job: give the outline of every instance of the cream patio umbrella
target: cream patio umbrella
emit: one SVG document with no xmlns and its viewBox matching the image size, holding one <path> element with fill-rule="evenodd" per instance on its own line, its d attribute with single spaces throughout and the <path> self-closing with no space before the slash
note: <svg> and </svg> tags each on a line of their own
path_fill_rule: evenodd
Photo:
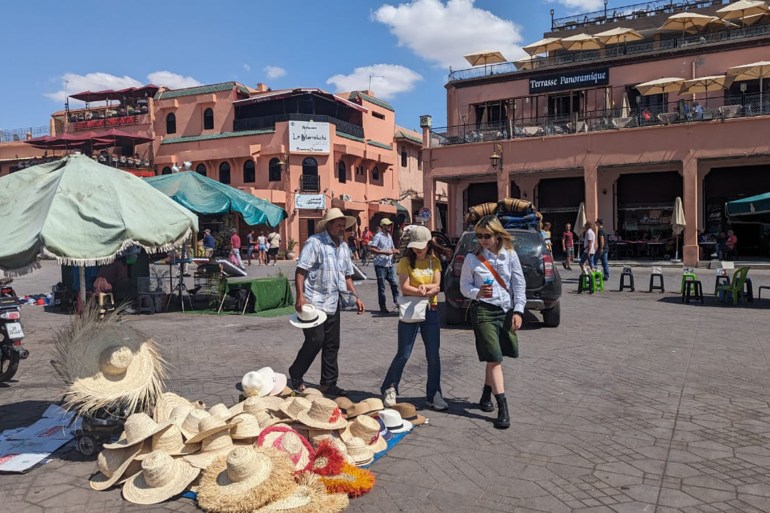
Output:
<svg viewBox="0 0 770 513">
<path fill-rule="evenodd" d="M 714 75 L 712 76 L 705 76 L 685 81 L 680 91 L 681 94 L 689 94 L 706 93 L 705 101 L 706 107 L 708 100 L 708 92 L 715 91 L 720 91 L 726 89 L 733 82 L 732 78 L 725 75 Z"/>
<path fill-rule="evenodd" d="M 612 29 L 598 33 L 593 36 L 595 38 L 605 45 L 610 45 L 638 41 L 645 38 L 637 31 L 633 29 L 624 27 L 617 27 Z"/>
<path fill-rule="evenodd" d="M 636 85 L 635 88 L 644 96 L 668 93 L 679 93 L 685 81 L 685 78 L 675 77 L 665 77 Z"/>
<path fill-rule="evenodd" d="M 514 61 L 513 63 L 518 70 L 530 70 L 534 68 L 534 60 L 530 57 Z"/>
<path fill-rule="evenodd" d="M 682 30 L 682 36 L 684 39 L 686 31 L 699 30 L 716 21 L 719 21 L 719 18 L 702 14 L 686 12 L 682 12 L 673 15 L 668 18 L 660 28 L 663 30 Z"/>
<path fill-rule="evenodd" d="M 727 69 L 727 75 L 733 78 L 734 81 L 740 81 L 759 80 L 760 99 L 759 104 L 760 113 L 763 112 L 763 80 L 770 75 L 770 61 L 758 61 L 758 62 L 742 65 L 732 67 Z"/>
<path fill-rule="evenodd" d="M 741 20 L 747 26 L 746 19 L 754 16 L 767 14 L 769 10 L 767 5 L 764 1 L 756 0 L 739 0 L 716 11 L 716 13 L 722 20 Z"/>
<path fill-rule="evenodd" d="M 675 261 L 679 261 L 678 249 L 679 243 L 679 236 L 684 230 L 686 226 L 686 222 L 682 205 L 682 201 L 680 197 L 675 197 L 674 209 L 671 221 L 672 231 L 676 240 L 676 246 Z"/>
<path fill-rule="evenodd" d="M 530 55 L 535 55 L 552 51 L 558 49 L 564 48 L 561 42 L 561 38 L 549 37 L 550 38 L 545 38 L 525 46 L 521 48 Z"/>
<path fill-rule="evenodd" d="M 569 51 L 573 51 L 594 50 L 602 48 L 604 46 L 602 42 L 590 35 L 585 33 L 574 35 L 562 39 L 561 43 L 564 48 Z"/>
<path fill-rule="evenodd" d="M 471 66 L 477 66 L 484 65 L 485 73 L 487 64 L 507 62 L 507 59 L 499 51 L 493 50 L 481 50 L 464 56 Z"/>
</svg>

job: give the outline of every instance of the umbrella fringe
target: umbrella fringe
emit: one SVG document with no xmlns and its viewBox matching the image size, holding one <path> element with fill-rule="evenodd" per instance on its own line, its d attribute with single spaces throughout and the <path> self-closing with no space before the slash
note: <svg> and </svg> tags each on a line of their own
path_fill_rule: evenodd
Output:
<svg viewBox="0 0 770 513">
<path fill-rule="evenodd" d="M 6 270 L 7 269 L 0 269 L 0 277 L 7 277 L 12 278 L 22 276 L 33 272 L 41 267 L 40 261 L 36 261 L 24 267 Z"/>
</svg>

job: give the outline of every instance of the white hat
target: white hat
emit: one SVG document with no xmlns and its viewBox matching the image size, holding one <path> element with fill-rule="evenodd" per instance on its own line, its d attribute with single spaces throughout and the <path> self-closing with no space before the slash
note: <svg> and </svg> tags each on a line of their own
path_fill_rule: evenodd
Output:
<svg viewBox="0 0 770 513">
<path fill-rule="evenodd" d="M 290 322 L 292 326 L 303 329 L 313 328 L 322 324 L 326 321 L 327 314 L 311 304 L 303 304 L 300 312 L 295 311 L 290 318 Z"/>
<path fill-rule="evenodd" d="M 268 396 L 274 396 L 280 393 L 287 384 L 287 378 L 285 374 L 277 373 L 273 371 L 270 367 L 265 367 L 255 371 L 251 371 L 244 375 L 241 382 L 244 393 L 247 397 L 256 396 L 263 397 Z"/>
<path fill-rule="evenodd" d="M 426 227 L 422 226 L 417 226 L 410 230 L 410 235 L 409 242 L 407 246 L 408 248 L 423 249 L 427 246 L 429 242 L 432 238 L 432 234 L 430 230 Z"/>
<path fill-rule="evenodd" d="M 325 216 L 321 220 L 317 222 L 317 231 L 322 231 L 325 229 L 327 222 L 331 221 L 335 219 L 344 218 L 346 219 L 346 229 L 351 227 L 356 224 L 356 219 L 351 216 L 347 216 L 343 213 L 341 209 L 337 208 L 331 208 L 326 211 Z"/>
<path fill-rule="evenodd" d="M 384 409 L 378 413 L 379 418 L 382 420 L 386 428 L 392 433 L 401 433 L 410 431 L 413 427 L 412 423 L 406 420 L 403 420 L 400 413 L 393 409 Z"/>
</svg>

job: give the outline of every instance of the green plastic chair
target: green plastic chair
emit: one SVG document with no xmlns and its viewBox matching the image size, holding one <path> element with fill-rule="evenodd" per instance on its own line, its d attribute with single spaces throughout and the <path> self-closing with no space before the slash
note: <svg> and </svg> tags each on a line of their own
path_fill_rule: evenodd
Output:
<svg viewBox="0 0 770 513">
<path fill-rule="evenodd" d="M 594 284 L 594 291 L 604 291 L 603 271 L 599 270 L 595 270 L 591 272 L 592 276 L 592 280 Z"/>
<path fill-rule="evenodd" d="M 683 294 L 685 289 L 685 285 L 686 281 L 697 281 L 697 276 L 695 272 L 686 272 L 688 271 L 682 273 L 682 279 L 680 289 L 680 294 Z"/>
<path fill-rule="evenodd" d="M 732 282 L 728 285 L 721 285 L 716 288 L 717 296 L 721 295 L 721 302 L 727 303 L 728 292 L 729 293 L 733 304 L 738 304 L 739 299 L 742 298 L 746 279 L 750 268 L 748 267 L 742 267 L 734 271 Z"/>
</svg>

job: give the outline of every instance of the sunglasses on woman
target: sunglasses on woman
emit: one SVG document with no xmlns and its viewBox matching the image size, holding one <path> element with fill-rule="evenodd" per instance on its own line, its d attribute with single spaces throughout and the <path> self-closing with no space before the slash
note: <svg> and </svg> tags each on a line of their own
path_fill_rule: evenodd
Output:
<svg viewBox="0 0 770 513">
<path fill-rule="evenodd" d="M 476 234 L 477 238 L 487 240 L 492 238 L 496 236 L 493 234 L 485 233 L 483 234 Z"/>
</svg>

